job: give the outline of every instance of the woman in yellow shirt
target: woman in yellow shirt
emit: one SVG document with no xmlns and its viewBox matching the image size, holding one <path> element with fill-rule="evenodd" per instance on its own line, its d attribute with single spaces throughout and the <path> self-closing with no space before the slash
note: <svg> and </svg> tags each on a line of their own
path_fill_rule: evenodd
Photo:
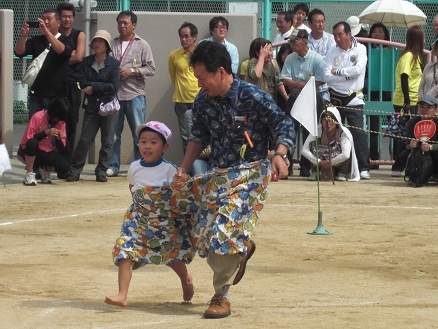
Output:
<svg viewBox="0 0 438 329">
<path fill-rule="evenodd" d="M 406 45 L 405 49 L 400 55 L 396 68 L 396 85 L 393 97 L 393 105 L 395 112 L 401 112 L 413 114 L 417 114 L 418 91 L 424 65 L 423 51 L 424 43 L 424 32 L 420 26 L 414 25 L 408 29 L 406 36 Z M 398 155 L 400 148 L 404 147 L 404 143 L 396 138 L 394 141 L 394 156 Z"/>
</svg>

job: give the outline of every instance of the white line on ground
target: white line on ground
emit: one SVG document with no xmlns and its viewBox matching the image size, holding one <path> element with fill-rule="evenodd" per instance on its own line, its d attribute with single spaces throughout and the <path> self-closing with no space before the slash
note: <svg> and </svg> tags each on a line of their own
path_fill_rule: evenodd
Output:
<svg viewBox="0 0 438 329">
<path fill-rule="evenodd" d="M 37 218 L 26 219 L 14 221 L 10 221 L 0 223 L 0 226 L 5 226 L 29 222 L 41 221 L 52 220 L 66 219 L 76 217 L 86 216 L 105 213 L 118 212 L 122 212 L 126 211 L 127 207 L 122 209 L 113 209 L 98 211 L 92 211 L 81 213 L 68 215 L 60 216 L 47 217 Z M 123 216 L 123 213 L 121 213 L 121 216 Z"/>
<path fill-rule="evenodd" d="M 122 209 L 113 209 L 98 211 L 91 211 L 82 213 L 60 216 L 47 217 L 27 219 L 20 220 L 14 221 L 10 221 L 0 223 L 0 227 L 2 226 L 6 226 L 28 222 L 65 219 L 76 217 L 86 216 L 105 213 L 118 212 L 125 212 L 126 208 Z M 438 210 L 438 207 L 411 206 L 391 205 L 388 206 L 384 205 L 369 205 L 357 204 L 355 205 L 349 205 L 349 207 L 358 208 L 365 208 L 398 209 L 410 209 L 433 210 Z M 279 207 L 307 207 L 310 205 L 298 204 L 277 204 L 269 203 L 270 208 L 271 206 Z M 340 205 L 328 204 L 322 204 L 321 207 L 324 208 L 325 206 L 336 207 L 345 207 L 345 205 L 339 204 Z"/>
</svg>

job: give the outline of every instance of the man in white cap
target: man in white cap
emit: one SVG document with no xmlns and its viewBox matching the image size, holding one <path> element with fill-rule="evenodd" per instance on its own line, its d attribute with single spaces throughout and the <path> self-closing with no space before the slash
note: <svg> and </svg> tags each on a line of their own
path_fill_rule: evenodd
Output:
<svg viewBox="0 0 438 329">
<path fill-rule="evenodd" d="M 339 22 L 333 26 L 333 33 L 337 47 L 331 48 L 324 59 L 324 68 L 325 74 L 324 78 L 329 88 L 329 92 L 323 96 L 326 100 L 338 108 L 341 115 L 342 121 L 346 118 L 353 136 L 356 155 L 357 156 L 361 179 L 371 179 L 369 172 L 370 168 L 369 150 L 366 132 L 364 130 L 363 110 L 364 104 L 364 98 L 362 90 L 364 86 L 365 73 L 367 64 L 367 56 L 366 47 L 358 42 L 353 36 L 349 24 L 345 22 Z"/>
</svg>

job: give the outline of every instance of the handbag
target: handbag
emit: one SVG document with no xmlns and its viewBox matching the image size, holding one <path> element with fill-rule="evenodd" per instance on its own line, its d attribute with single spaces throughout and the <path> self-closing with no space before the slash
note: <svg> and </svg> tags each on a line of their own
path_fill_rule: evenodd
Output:
<svg viewBox="0 0 438 329">
<path fill-rule="evenodd" d="M 406 123 L 410 118 L 410 114 L 405 114 L 403 109 L 398 113 L 394 113 L 392 114 L 387 127 L 387 133 L 390 134 L 405 137 L 407 133 L 406 130 Z"/>
<path fill-rule="evenodd" d="M 118 99 L 117 96 L 114 96 L 110 101 L 105 103 L 102 101 L 99 106 L 98 114 L 102 116 L 110 116 L 116 112 L 119 111 L 120 107 L 120 104 Z"/>
<path fill-rule="evenodd" d="M 350 102 L 352 100 L 356 97 L 357 93 L 355 92 L 354 92 L 350 94 L 342 94 L 330 88 L 329 90 L 330 98 L 330 103 L 335 106 L 347 106 Z"/>
<path fill-rule="evenodd" d="M 48 53 L 50 50 L 51 45 L 49 43 L 49 47 L 48 47 L 37 57 L 31 62 L 23 76 L 21 82 L 30 86 L 31 87 L 36 79 L 36 78 L 40 71 L 46 58 Z M 54 37 L 58 38 L 62 35 L 59 33 Z"/>
</svg>

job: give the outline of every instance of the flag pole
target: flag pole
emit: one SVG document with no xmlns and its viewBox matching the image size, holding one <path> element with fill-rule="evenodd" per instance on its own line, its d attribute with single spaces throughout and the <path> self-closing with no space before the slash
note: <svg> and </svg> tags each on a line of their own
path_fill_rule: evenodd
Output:
<svg viewBox="0 0 438 329">
<path fill-rule="evenodd" d="M 307 234 L 314 235 L 332 235 L 333 233 L 326 230 L 322 222 L 322 212 L 320 206 L 320 172 L 318 164 L 316 167 L 317 171 L 317 188 L 318 210 L 318 218 L 317 227 L 312 231 L 307 232 Z M 316 120 L 315 123 L 315 131 L 317 135 L 315 136 L 316 154 L 316 158 L 318 159 L 319 142 L 318 141 L 318 131 L 317 126 L 318 122 Z M 315 99 L 316 101 L 316 87 L 315 90 Z M 315 109 L 314 109 L 316 112 L 316 102 L 315 105 Z M 330 150 L 329 153 L 330 155 Z"/>
<path fill-rule="evenodd" d="M 317 107 L 316 94 L 315 77 L 311 76 L 309 80 L 301 91 L 294 103 L 290 112 L 291 116 L 297 120 L 302 125 L 315 137 L 317 155 L 318 153 L 318 121 L 316 107 Z M 319 173 L 319 166 L 317 166 L 317 177 L 318 199 L 318 224 L 315 230 L 307 233 L 309 234 L 318 235 L 331 235 L 331 232 L 326 231 L 322 223 L 322 213 L 320 207 L 320 196 Z"/>
</svg>

